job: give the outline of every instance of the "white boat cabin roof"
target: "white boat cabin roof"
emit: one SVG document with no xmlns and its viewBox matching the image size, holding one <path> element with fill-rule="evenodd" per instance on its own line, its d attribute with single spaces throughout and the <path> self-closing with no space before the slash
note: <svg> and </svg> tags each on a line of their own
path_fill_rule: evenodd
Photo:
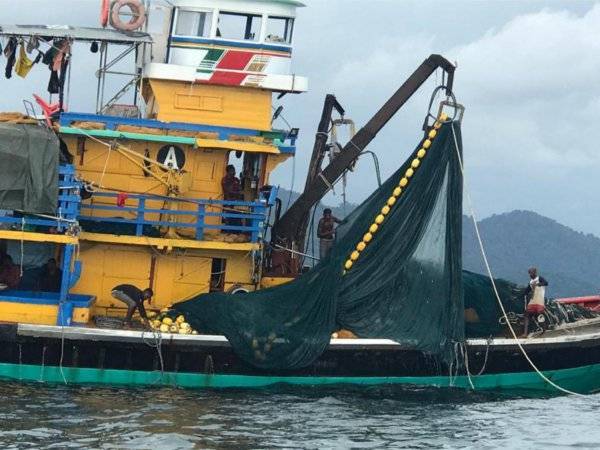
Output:
<svg viewBox="0 0 600 450">
<path fill-rule="evenodd" d="M 96 41 L 117 44 L 153 43 L 152 37 L 148 34 L 143 32 L 135 32 L 119 31 L 114 29 L 104 28 L 75 27 L 66 25 L 0 25 L 0 36 L 14 36 L 21 37 L 44 36 L 55 38 L 69 38 L 78 41 L 86 41 L 91 42 Z"/>
</svg>

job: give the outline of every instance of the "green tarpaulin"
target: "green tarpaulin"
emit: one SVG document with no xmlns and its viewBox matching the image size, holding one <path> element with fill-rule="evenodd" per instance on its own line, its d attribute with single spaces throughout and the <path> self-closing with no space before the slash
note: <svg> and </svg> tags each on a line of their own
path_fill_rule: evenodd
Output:
<svg viewBox="0 0 600 450">
<path fill-rule="evenodd" d="M 0 123 L 0 179 L 0 209 L 11 210 L 21 210 L 27 213 L 55 214 L 57 209 L 58 185 L 59 141 L 55 134 L 45 128 L 35 125 L 27 125 Z"/>
<path fill-rule="evenodd" d="M 344 264 L 382 209 L 421 148 L 420 143 L 411 156 L 386 182 L 349 216 L 339 228 L 336 242 L 329 256 L 308 273 L 288 284 L 248 294 L 235 295 L 209 294 L 175 305 L 176 311 L 183 313 L 194 328 L 205 332 L 225 335 L 239 356 L 257 368 L 290 369 L 307 366 L 320 356 L 327 346 L 332 332 L 341 328 L 348 329 L 365 338 L 389 338 L 415 348 L 450 360 L 453 343 L 464 339 L 463 303 L 461 261 L 462 181 L 455 142 L 461 147 L 460 125 L 456 122 L 444 124 L 414 174 L 371 241 L 350 270 L 344 274 Z"/>
</svg>

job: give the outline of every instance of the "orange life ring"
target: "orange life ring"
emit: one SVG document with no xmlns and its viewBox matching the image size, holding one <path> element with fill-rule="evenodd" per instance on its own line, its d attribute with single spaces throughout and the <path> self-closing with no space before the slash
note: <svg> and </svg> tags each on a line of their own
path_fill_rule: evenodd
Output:
<svg viewBox="0 0 600 450">
<path fill-rule="evenodd" d="M 143 3 L 139 0 L 114 0 L 111 6 L 110 23 L 113 28 L 124 31 L 133 31 L 142 27 L 146 19 L 146 10 Z M 125 7 L 130 7 L 133 16 L 129 22 L 124 22 L 120 16 L 121 9 Z"/>
<path fill-rule="evenodd" d="M 108 24 L 109 20 L 109 0 L 102 0 L 101 5 L 100 21 L 101 25 L 105 28 Z"/>
</svg>

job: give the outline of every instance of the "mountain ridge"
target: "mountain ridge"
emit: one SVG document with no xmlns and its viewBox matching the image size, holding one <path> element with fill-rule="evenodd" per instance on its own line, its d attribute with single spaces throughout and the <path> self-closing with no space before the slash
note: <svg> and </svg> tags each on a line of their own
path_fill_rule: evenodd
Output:
<svg viewBox="0 0 600 450">
<path fill-rule="evenodd" d="M 487 256 L 494 276 L 522 285 L 528 282 L 527 269 L 532 266 L 538 267 L 539 271 L 549 282 L 548 293 L 549 297 L 592 295 L 600 292 L 600 238 L 594 235 L 577 231 L 552 219 L 529 210 L 513 210 L 513 211 L 492 215 L 478 222 Z M 487 274 L 485 268 L 471 218 L 463 215 L 463 268 L 478 273 Z M 319 203 L 314 214 L 314 224 L 308 239 L 307 254 L 318 253 L 318 240 L 316 236 L 316 226 L 324 208 L 328 207 L 332 209 L 335 216 L 342 218 L 359 205 L 348 203 L 344 209 L 340 204 L 336 207 Z M 280 195 L 285 209 L 289 199 L 291 204 L 298 198 L 299 194 L 288 190 L 280 189 Z"/>
<path fill-rule="evenodd" d="M 515 210 L 510 212 L 493 215 L 480 221 L 479 226 L 486 251 L 494 276 L 506 279 L 523 285 L 527 282 L 527 269 L 531 266 L 537 266 L 539 271 L 549 282 L 548 295 L 553 296 L 573 296 L 591 294 L 596 294 L 600 289 L 600 238 L 593 235 L 579 232 L 554 220 L 531 211 Z M 471 217 L 463 216 L 463 268 L 480 273 L 486 273 L 475 234 Z"/>
</svg>

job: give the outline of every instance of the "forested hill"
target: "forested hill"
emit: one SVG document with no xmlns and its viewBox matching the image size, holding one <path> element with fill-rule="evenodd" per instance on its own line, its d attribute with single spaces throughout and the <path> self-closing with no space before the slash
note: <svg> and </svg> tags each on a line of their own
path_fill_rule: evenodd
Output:
<svg viewBox="0 0 600 450">
<path fill-rule="evenodd" d="M 527 269 L 531 266 L 539 267 L 539 273 L 549 281 L 548 296 L 555 297 L 597 294 L 600 290 L 600 238 L 593 235 L 578 232 L 555 221 L 530 211 L 518 210 L 503 214 L 494 215 L 481 221 L 479 225 L 486 250 L 494 275 L 524 285 L 528 279 Z M 463 217 L 463 268 L 484 274 L 485 270 L 471 218 Z"/>
</svg>

